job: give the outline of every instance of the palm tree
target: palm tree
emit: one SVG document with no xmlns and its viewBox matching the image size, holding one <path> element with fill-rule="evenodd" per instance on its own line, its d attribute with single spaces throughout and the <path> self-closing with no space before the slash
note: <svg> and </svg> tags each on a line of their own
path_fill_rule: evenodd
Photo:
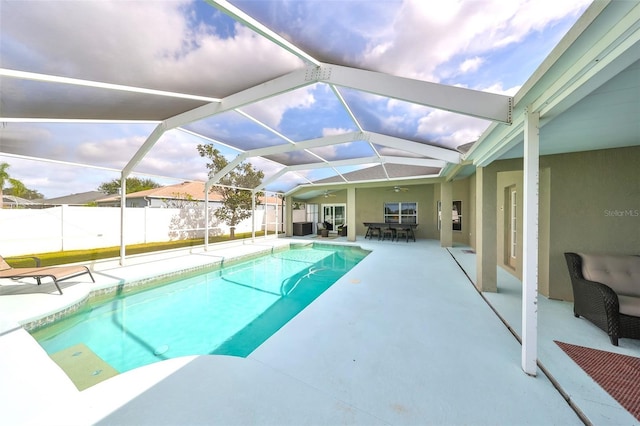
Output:
<svg viewBox="0 0 640 426">
<path fill-rule="evenodd" d="M 7 163 L 2 162 L 1 164 L 0 162 L 0 208 L 3 208 L 4 201 L 3 196 L 3 189 L 5 184 L 10 178 L 7 169 L 11 166 Z"/>
</svg>

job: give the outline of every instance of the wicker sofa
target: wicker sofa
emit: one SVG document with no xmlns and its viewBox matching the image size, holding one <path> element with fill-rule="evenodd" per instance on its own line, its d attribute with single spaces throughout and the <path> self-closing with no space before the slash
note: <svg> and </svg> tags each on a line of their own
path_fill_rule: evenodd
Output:
<svg viewBox="0 0 640 426">
<path fill-rule="evenodd" d="M 629 338 L 640 339 L 640 256 L 628 255 L 606 255 L 565 253 L 572 284 L 574 299 L 574 315 L 578 317 L 582 316 L 609 334 L 612 345 L 618 346 L 618 338 Z"/>
</svg>

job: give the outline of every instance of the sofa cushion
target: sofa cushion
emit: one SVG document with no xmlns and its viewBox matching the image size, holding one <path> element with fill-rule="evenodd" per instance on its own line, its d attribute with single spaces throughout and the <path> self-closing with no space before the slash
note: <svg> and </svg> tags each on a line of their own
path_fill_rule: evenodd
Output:
<svg viewBox="0 0 640 426">
<path fill-rule="evenodd" d="M 636 297 L 620 295 L 618 296 L 619 306 L 619 312 L 627 315 L 636 317 L 640 317 L 640 298 Z"/>
<path fill-rule="evenodd" d="M 640 256 L 626 255 L 608 255 L 580 254 L 582 261 L 582 271 L 583 275 L 587 280 L 599 282 L 605 284 L 613 289 L 616 293 L 620 295 L 640 297 Z"/>
</svg>

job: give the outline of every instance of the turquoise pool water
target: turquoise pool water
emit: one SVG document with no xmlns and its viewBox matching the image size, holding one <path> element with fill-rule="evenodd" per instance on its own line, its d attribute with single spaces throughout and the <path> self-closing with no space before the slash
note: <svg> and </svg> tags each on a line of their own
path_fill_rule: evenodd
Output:
<svg viewBox="0 0 640 426">
<path fill-rule="evenodd" d="M 187 355 L 206 354 L 225 354 L 245 357 L 308 305 L 369 253 L 357 247 L 320 244 L 304 245 L 292 245 L 290 249 L 277 252 L 197 276 L 183 279 L 138 293 L 117 297 L 79 312 L 32 334 L 47 352 L 52 354 L 82 343 L 118 371 L 122 372 L 161 360 Z"/>
</svg>

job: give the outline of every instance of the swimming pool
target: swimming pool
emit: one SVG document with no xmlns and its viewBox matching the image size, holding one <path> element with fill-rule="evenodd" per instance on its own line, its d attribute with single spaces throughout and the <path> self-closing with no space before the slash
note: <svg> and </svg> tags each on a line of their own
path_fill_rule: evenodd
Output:
<svg viewBox="0 0 640 426">
<path fill-rule="evenodd" d="M 199 275 L 182 279 L 137 293 L 116 297 L 98 304 L 90 304 L 84 309 L 60 321 L 31 333 L 50 356 L 82 344 L 117 371 L 122 372 L 161 360 L 187 355 L 221 354 L 245 357 L 308 305 L 369 253 L 357 247 L 313 243 L 315 244 L 292 244 L 286 249 Z"/>
</svg>

